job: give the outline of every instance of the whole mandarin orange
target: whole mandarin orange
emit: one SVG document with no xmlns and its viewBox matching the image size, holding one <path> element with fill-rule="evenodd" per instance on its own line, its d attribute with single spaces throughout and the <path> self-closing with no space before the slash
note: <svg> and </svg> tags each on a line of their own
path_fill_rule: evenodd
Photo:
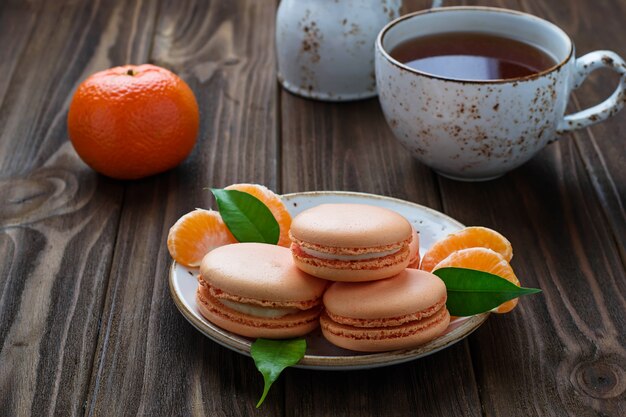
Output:
<svg viewBox="0 0 626 417">
<path fill-rule="evenodd" d="M 168 70 L 152 65 L 127 65 L 106 70 L 93 74 L 80 84 L 71 102 L 68 115 L 68 132 L 74 148 L 83 161 L 99 173 L 118 179 L 137 179 L 168 170 L 176 166 L 186 158 L 195 144 L 199 126 L 199 109 L 193 92 L 183 80 Z"/>
</svg>

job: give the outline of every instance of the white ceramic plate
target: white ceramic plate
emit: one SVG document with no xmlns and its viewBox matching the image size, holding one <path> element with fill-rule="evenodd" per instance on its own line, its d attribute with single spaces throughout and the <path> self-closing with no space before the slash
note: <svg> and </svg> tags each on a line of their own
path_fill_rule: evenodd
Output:
<svg viewBox="0 0 626 417">
<path fill-rule="evenodd" d="M 337 347 L 326 341 L 319 330 L 307 335 L 307 353 L 296 367 L 302 368 L 332 370 L 365 369 L 397 364 L 426 356 L 452 345 L 469 335 L 485 321 L 489 313 L 454 320 L 444 334 L 429 343 L 413 349 L 370 354 L 351 351 Z M 287 194 L 282 198 L 293 217 L 304 210 L 323 203 L 355 203 L 375 205 L 391 209 L 406 217 L 420 234 L 420 250 L 422 254 L 437 240 L 464 227 L 461 223 L 441 213 L 423 206 L 402 200 L 381 196 L 361 193 L 328 191 Z M 177 307 L 189 322 L 206 336 L 225 347 L 242 354 L 249 356 L 252 339 L 246 338 L 224 330 L 208 321 L 199 313 L 195 298 L 198 269 L 190 269 L 173 262 L 170 270 L 169 283 L 172 296 Z"/>
</svg>

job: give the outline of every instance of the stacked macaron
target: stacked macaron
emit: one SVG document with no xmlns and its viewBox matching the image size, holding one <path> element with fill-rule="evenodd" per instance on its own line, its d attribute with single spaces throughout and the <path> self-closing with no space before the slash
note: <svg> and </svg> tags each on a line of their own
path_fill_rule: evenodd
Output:
<svg viewBox="0 0 626 417">
<path fill-rule="evenodd" d="M 293 219 L 290 232 L 292 243 L 291 247 L 295 264 L 301 269 L 314 276 L 334 281 L 348 281 L 352 282 L 369 281 L 391 277 L 405 269 L 414 258 L 418 248 L 416 244 L 410 245 L 414 238 L 414 230 L 405 218 L 394 211 L 375 206 L 355 204 L 322 204 L 301 213 Z"/>
<path fill-rule="evenodd" d="M 223 246 L 208 253 L 201 262 L 197 300 L 200 312 L 208 320 L 225 329 L 247 337 L 286 338 L 301 336 L 315 329 L 321 323 L 322 334 L 333 344 L 351 350 L 371 352 L 410 348 L 428 342 L 443 333 L 451 320 L 446 307 L 446 289 L 444 283 L 433 274 L 415 269 L 419 263 L 419 236 L 409 222 L 398 213 L 381 207 L 355 204 L 324 204 L 304 211 L 294 218 L 290 229 L 291 249 L 259 243 L 239 243 Z"/>
<path fill-rule="evenodd" d="M 443 333 L 449 325 L 450 317 L 445 305 L 447 297 L 445 284 L 436 275 L 414 269 L 419 263 L 419 236 L 407 220 L 396 212 L 380 207 L 355 204 L 326 204 L 304 211 L 293 219 L 290 235 L 292 242 L 291 249 L 296 266 L 314 276 L 334 281 L 326 291 L 323 298 L 325 310 L 321 317 L 322 334 L 332 343 L 351 350 L 371 352 L 410 348 L 428 342 Z"/>
<path fill-rule="evenodd" d="M 327 340 L 336 345 L 351 350 L 371 352 L 410 348 L 427 342 L 437 337 L 448 327 L 450 316 L 445 306 L 446 300 L 446 288 L 442 280 L 430 273 L 414 269 L 406 269 L 396 276 L 383 280 L 355 283 L 336 282 L 329 287 L 324 296 L 325 311 L 321 318 L 322 331 Z"/>
<path fill-rule="evenodd" d="M 310 332 L 319 325 L 319 316 L 322 310 L 322 295 L 327 285 L 327 281 L 308 275 L 295 267 L 289 249 L 280 246 L 257 243 L 236 243 L 217 248 L 210 252 L 203 258 L 200 268 L 199 285 L 196 297 L 201 314 L 210 321 L 225 329 L 244 336 L 280 339 L 301 336 Z"/>
</svg>

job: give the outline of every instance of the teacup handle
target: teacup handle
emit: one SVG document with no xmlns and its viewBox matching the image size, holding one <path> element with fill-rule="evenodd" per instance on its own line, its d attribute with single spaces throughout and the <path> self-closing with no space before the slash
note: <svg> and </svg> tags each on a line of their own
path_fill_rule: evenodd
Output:
<svg viewBox="0 0 626 417">
<path fill-rule="evenodd" d="M 609 68 L 621 74 L 619 84 L 611 96 L 602 102 L 590 108 L 565 116 L 558 126 L 556 131 L 560 134 L 586 127 L 607 119 L 615 114 L 624 107 L 626 100 L 626 63 L 622 58 L 612 51 L 594 51 L 583 56 L 577 59 L 575 63 L 575 70 L 573 84 L 573 89 L 578 88 L 590 73 L 600 68 Z"/>
</svg>

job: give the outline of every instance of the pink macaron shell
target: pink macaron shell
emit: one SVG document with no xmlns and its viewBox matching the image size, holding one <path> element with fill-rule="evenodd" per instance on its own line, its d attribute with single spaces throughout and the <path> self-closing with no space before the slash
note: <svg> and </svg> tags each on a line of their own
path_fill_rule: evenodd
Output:
<svg viewBox="0 0 626 417">
<path fill-rule="evenodd" d="M 290 249 L 280 246 L 258 243 L 236 243 L 217 248 L 208 253 L 201 262 L 200 271 L 201 278 L 212 287 L 236 297 L 263 305 L 265 304 L 290 306 L 297 305 L 302 302 L 313 304 L 321 297 L 327 285 L 326 281 L 312 276 L 297 268 L 294 264 Z"/>
<path fill-rule="evenodd" d="M 402 216 L 394 211 L 384 208 L 370 205 L 356 204 L 322 204 L 302 212 L 293 219 L 290 231 L 291 235 L 297 240 L 321 246 L 359 248 L 375 247 L 396 244 L 410 238 L 412 230 L 410 223 Z"/>
<path fill-rule="evenodd" d="M 326 291 L 323 298 L 324 304 L 329 311 L 336 315 L 359 319 L 373 319 L 397 317 L 411 314 L 428 309 L 435 305 L 445 302 L 446 296 L 446 287 L 442 280 L 434 274 L 419 270 L 411 269 L 405 269 L 395 276 L 387 279 L 369 282 L 357 283 L 335 282 Z"/>
<path fill-rule="evenodd" d="M 445 305 L 447 297 L 445 284 L 435 275 L 421 270 L 407 269 L 397 275 L 387 279 L 369 282 L 355 283 L 335 282 L 327 290 L 323 298 L 326 311 L 320 318 L 323 335 L 332 343 L 347 349 L 369 352 L 411 348 L 432 340 L 444 332 L 449 324 L 450 317 Z"/>
</svg>

